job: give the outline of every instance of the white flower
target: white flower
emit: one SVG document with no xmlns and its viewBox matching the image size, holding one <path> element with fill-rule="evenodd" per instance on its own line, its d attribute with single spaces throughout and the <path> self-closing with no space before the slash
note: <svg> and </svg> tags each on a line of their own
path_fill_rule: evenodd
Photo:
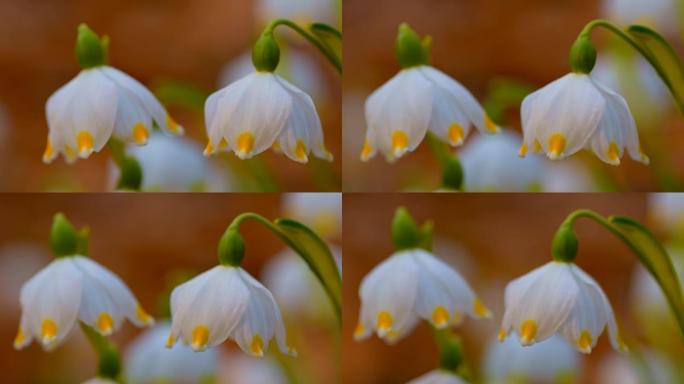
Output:
<svg viewBox="0 0 684 384">
<path fill-rule="evenodd" d="M 270 341 L 273 337 L 282 353 L 296 354 L 285 345 L 285 330 L 279 307 L 270 292 L 259 282 L 251 277 L 243 268 L 219 265 L 199 275 L 193 279 L 175 288 L 171 295 L 172 329 L 167 341 L 167 347 L 172 347 L 179 336 L 197 352 L 220 344 L 229 338 L 233 339 L 245 353 L 255 356 L 263 356 L 264 349 L 268 347 Z"/>
<path fill-rule="evenodd" d="M 484 369 L 488 383 L 508 383 L 517 379 L 524 379 L 524 382 L 545 383 L 560 382 L 560 378 L 568 379 L 580 376 L 581 362 L 579 355 L 562 337 L 555 335 L 547 339 L 528 347 L 522 347 L 513 337 L 500 342 L 494 339 L 487 348 Z"/>
<path fill-rule="evenodd" d="M 429 372 L 423 375 L 408 382 L 407 384 L 465 384 L 467 383 L 454 373 L 447 371 L 438 369 Z"/>
<path fill-rule="evenodd" d="M 216 376 L 218 361 L 218 352 L 214 349 L 201 353 L 195 353 L 189 348 L 185 346 L 171 349 L 165 348 L 164 344 L 171 329 L 170 321 L 163 321 L 138 336 L 129 346 L 126 353 L 124 366 L 126 370 L 125 376 L 130 383 L 171 382 L 201 382 L 201 380 Z"/>
<path fill-rule="evenodd" d="M 300 24 L 308 24 L 314 22 L 334 23 L 336 19 L 337 10 L 339 6 L 337 0 L 259 0 L 256 5 L 257 13 L 265 22 L 269 22 L 275 19 L 284 18 L 292 20 Z"/>
<path fill-rule="evenodd" d="M 325 148 L 321 124 L 312 100 L 308 95 L 277 75 L 267 72 L 255 72 L 214 93 L 208 98 L 205 107 L 205 119 L 207 126 L 208 143 L 204 153 L 210 155 L 218 151 L 231 150 L 241 159 L 247 159 L 274 146 L 294 161 L 306 163 L 311 152 L 317 157 L 330 161 L 333 155 Z"/>
<path fill-rule="evenodd" d="M 653 193 L 648 195 L 649 216 L 659 225 L 675 236 L 679 235 L 684 227 L 684 195 L 680 193 Z"/>
<path fill-rule="evenodd" d="M 429 130 L 443 140 L 454 146 L 461 145 L 469 133 L 471 125 L 476 126 L 481 133 L 496 133 L 499 129 L 486 115 L 477 101 L 466 88 L 444 73 L 428 65 L 422 65 L 402 70 L 370 95 L 366 101 L 365 108 L 367 127 L 366 139 L 361 154 L 361 160 L 366 161 L 374 156 L 379 149 L 389 161 L 397 159 L 406 153 L 415 150 Z"/>
<path fill-rule="evenodd" d="M 46 111 L 49 129 L 47 145 L 42 160 L 47 163 L 54 160 L 59 153 L 63 154 L 68 162 L 75 161 L 77 157 L 86 158 L 93 152 L 99 152 L 113 135 L 117 139 L 142 145 L 146 143 L 154 123 L 164 131 L 180 136 L 184 129 L 173 120 L 152 93 L 136 80 L 115 68 L 105 65 L 82 70 L 77 76 L 50 96 L 46 104 Z"/>
<path fill-rule="evenodd" d="M 491 316 L 490 312 L 475 295 L 468 283 L 452 268 L 429 252 L 419 249 L 412 249 L 397 252 L 379 264 L 363 279 L 360 287 L 361 309 L 358 323 L 354 335 L 356 340 L 365 339 L 375 331 L 379 337 L 390 343 L 397 341 L 413 329 L 421 317 L 439 329 L 459 324 L 465 314 L 475 318 L 487 318 Z"/>
<path fill-rule="evenodd" d="M 545 340 L 558 332 L 580 352 L 589 353 L 595 346 L 598 338 L 607 325 L 612 347 L 623 352 L 627 349 L 619 334 L 612 308 L 604 292 L 592 278 L 573 263 L 552 261 L 509 283 L 505 291 L 505 312 L 499 336 L 501 341 L 513 330 L 518 334 L 521 345 L 526 346 Z"/>
<path fill-rule="evenodd" d="M 677 7 L 674 0 L 603 0 L 602 8 L 605 15 L 611 20 L 623 25 L 638 24 L 646 25 L 659 31 L 671 34 L 677 33 L 678 24 L 677 17 Z"/>
<path fill-rule="evenodd" d="M 547 161 L 545 165 L 545 171 L 543 175 L 542 191 L 547 192 L 599 192 L 600 189 L 585 162 L 578 158 L 569 158 L 562 162 L 552 161 Z"/>
<path fill-rule="evenodd" d="M 280 364 L 272 358 L 267 357 L 263 358 L 256 358 L 244 354 L 231 352 L 225 355 L 222 354 L 221 362 L 219 366 L 218 383 L 222 383 L 229 384 L 233 383 L 246 384 L 261 384 L 265 383 L 272 384 L 286 384 L 290 382 L 287 377 Z"/>
<path fill-rule="evenodd" d="M 81 384 L 119 384 L 115 380 L 107 378 L 101 377 L 96 377 L 85 381 Z"/>
<path fill-rule="evenodd" d="M 285 216 L 295 219 L 312 228 L 316 233 L 325 238 L 340 235 L 342 227 L 342 197 L 341 193 L 288 193 L 283 196 L 283 208 Z"/>
<path fill-rule="evenodd" d="M 203 156 L 201 145 L 188 138 L 174 138 L 158 133 L 152 133 L 146 146 L 129 145 L 126 152 L 138 161 L 142 170 L 142 180 L 141 189 L 145 191 L 190 192 L 202 191 L 213 192 L 222 192 L 230 190 L 229 172 Z M 113 190 L 120 176 L 120 169 L 113 162 L 109 168 L 110 184 Z"/>
<path fill-rule="evenodd" d="M 57 258 L 35 275 L 23 285 L 20 296 L 22 313 L 19 330 L 14 342 L 14 347 L 19 350 L 29 345 L 35 337 L 46 350 L 52 350 L 62 343 L 75 324 L 77 319 L 90 326 L 103 335 L 108 335 L 119 329 L 125 317 L 138 326 L 153 325 L 153 320 L 142 308 L 126 285 L 116 275 L 85 256 L 78 255 Z"/>
<path fill-rule="evenodd" d="M 541 187 L 544 168 L 543 160 L 535 155 L 524 158 L 517 157 L 516 152 L 520 142 L 520 136 L 512 131 L 506 130 L 497 135 L 475 137 L 467 143 L 459 154 L 459 159 L 462 165 L 464 173 L 463 188 L 467 191 L 512 191 L 521 192 L 535 190 Z"/>
<path fill-rule="evenodd" d="M 521 108 L 521 116 L 524 140 L 519 152 L 520 156 L 525 156 L 529 149 L 535 152 L 545 152 L 551 160 L 562 159 L 575 153 L 582 149 L 590 149 L 604 162 L 614 165 L 619 165 L 625 147 L 634 160 L 647 164 L 649 160 L 641 149 L 634 119 L 623 97 L 595 81 L 590 75 L 571 73 L 556 80 L 527 96 L 523 101 Z"/>
</svg>

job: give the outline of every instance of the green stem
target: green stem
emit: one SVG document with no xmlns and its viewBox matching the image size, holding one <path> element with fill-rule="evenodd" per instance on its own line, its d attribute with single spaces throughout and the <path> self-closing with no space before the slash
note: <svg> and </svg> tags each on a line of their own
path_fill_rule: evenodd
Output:
<svg viewBox="0 0 684 384">
<path fill-rule="evenodd" d="M 304 29 L 295 23 L 287 19 L 277 19 L 273 21 L 266 27 L 265 32 L 273 32 L 277 26 L 282 25 L 287 26 L 298 33 L 316 47 L 337 70 L 341 75 L 342 71 L 342 63 L 330 49 L 315 36 Z M 335 31 L 337 35 L 341 36 L 340 32 L 330 27 L 330 29 Z"/>
<path fill-rule="evenodd" d="M 232 229 L 238 231 L 242 222 L 251 220 L 263 225 L 279 238 L 289 247 L 297 253 L 303 259 L 320 282 L 329 298 L 334 309 L 337 319 L 341 324 L 341 303 L 339 299 L 329 288 L 322 273 L 317 266 L 307 256 L 306 250 L 301 247 L 299 243 L 295 241 L 276 223 L 274 223 L 262 216 L 255 213 L 247 212 L 237 216 L 229 226 L 228 230 Z M 330 262 L 334 264 L 333 258 L 328 247 L 314 232 L 309 230 L 309 234 L 314 236 L 319 245 L 326 248 Z M 338 280 L 341 280 L 338 272 L 337 276 Z M 341 285 L 341 281 L 337 282 Z"/>
<path fill-rule="evenodd" d="M 118 190 L 137 191 L 141 191 L 143 172 L 141 167 L 137 159 L 126 154 L 125 145 L 122 141 L 112 138 L 108 141 L 107 145 L 110 150 L 113 160 L 120 170 L 120 178 L 116 187 Z"/>
<path fill-rule="evenodd" d="M 448 145 L 446 144 L 429 131 L 426 136 L 429 147 L 442 166 L 442 172 L 441 187 L 451 190 L 462 191 L 463 185 L 463 169 L 458 157 L 454 154 L 450 153 Z"/>
<path fill-rule="evenodd" d="M 98 355 L 98 365 L 97 376 L 114 380 L 121 383 L 120 376 L 122 365 L 120 355 L 116 346 L 85 323 L 79 322 L 81 328 L 92 347 Z"/>
<path fill-rule="evenodd" d="M 466 380 L 470 380 L 471 372 L 464 358 L 462 343 L 460 337 L 450 329 L 448 328 L 440 330 L 433 328 L 433 335 L 439 351 L 439 355 L 440 363 L 439 368 L 443 370 L 451 372 Z"/>
</svg>

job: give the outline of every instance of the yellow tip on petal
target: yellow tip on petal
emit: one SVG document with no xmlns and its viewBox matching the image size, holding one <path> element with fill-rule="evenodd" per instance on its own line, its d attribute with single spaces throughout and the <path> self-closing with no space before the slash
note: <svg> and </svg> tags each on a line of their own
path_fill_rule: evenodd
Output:
<svg viewBox="0 0 684 384">
<path fill-rule="evenodd" d="M 138 122 L 133 126 L 132 131 L 132 136 L 135 143 L 139 145 L 142 145 L 146 143 L 149 136 L 149 132 L 146 126 L 142 123 Z"/>
<path fill-rule="evenodd" d="M 253 355 L 258 356 L 263 356 L 263 342 L 260 336 L 261 335 L 256 334 L 252 339 L 251 345 L 250 346 L 250 350 Z"/>
<path fill-rule="evenodd" d="M 361 153 L 361 161 L 365 161 L 369 159 L 373 149 L 372 148 L 367 138 L 366 140 L 365 138 L 363 147 Z"/>
<path fill-rule="evenodd" d="M 593 339 L 591 333 L 587 330 L 585 329 L 581 331 L 579 339 L 577 341 L 577 345 L 581 352 L 586 353 L 591 353 Z"/>
<path fill-rule="evenodd" d="M 136 318 L 141 322 L 146 323 L 144 324 L 149 324 L 153 322 L 153 318 L 144 310 L 140 304 L 136 304 Z"/>
<path fill-rule="evenodd" d="M 479 298 L 475 298 L 473 302 L 473 310 L 476 315 L 480 317 L 485 318 L 491 316 L 491 313 L 488 308 L 486 308 Z"/>
<path fill-rule="evenodd" d="M 435 326 L 439 328 L 445 327 L 448 323 L 449 318 L 449 314 L 445 307 L 439 305 L 435 307 L 432 313 L 432 321 Z"/>
<path fill-rule="evenodd" d="M 204 350 L 208 341 L 209 337 L 209 330 L 206 326 L 202 325 L 198 325 L 193 329 L 192 334 L 192 346 L 193 350 L 198 351 Z"/>
<path fill-rule="evenodd" d="M 102 312 L 98 317 L 96 324 L 97 329 L 103 334 L 108 335 L 112 333 L 114 324 L 113 320 L 110 314 L 106 312 Z"/>
<path fill-rule="evenodd" d="M 523 345 L 529 345 L 533 343 L 535 339 L 537 331 L 537 323 L 533 320 L 525 320 L 520 327 L 520 340 Z"/>
<path fill-rule="evenodd" d="M 485 114 L 484 117 L 484 123 L 485 127 L 489 133 L 495 133 L 499 132 L 499 129 L 496 124 L 494 124 L 492 120 Z"/>
<path fill-rule="evenodd" d="M 43 155 L 43 162 L 47 163 L 52 161 L 54 159 L 55 155 L 53 147 L 52 140 L 48 137 L 46 146 Z"/>
<path fill-rule="evenodd" d="M 362 337 L 365 333 L 365 328 L 363 324 L 362 323 L 358 323 L 355 328 L 354 333 L 354 337 L 357 338 Z"/>
<path fill-rule="evenodd" d="M 25 334 L 23 328 L 19 327 L 17 334 L 14 340 L 14 348 L 18 349 L 18 348 L 22 347 L 26 340 Z"/>
<path fill-rule="evenodd" d="M 93 136 L 89 132 L 85 131 L 80 131 L 77 136 L 77 147 L 78 151 L 81 156 L 87 156 L 92 152 L 93 148 Z"/>
<path fill-rule="evenodd" d="M 527 143 L 523 143 L 520 148 L 518 154 L 519 157 L 525 157 L 526 154 L 528 149 L 527 147 Z"/>
<path fill-rule="evenodd" d="M 533 145 L 533 152 L 536 153 L 542 152 L 543 148 L 542 148 L 541 144 L 538 139 L 535 139 Z"/>
<path fill-rule="evenodd" d="M 566 142 L 565 137 L 560 133 L 554 133 L 549 139 L 549 143 L 548 154 L 550 158 L 554 159 L 559 157 L 563 152 L 565 148 Z"/>
<path fill-rule="evenodd" d="M 51 341 L 56 337 L 58 331 L 57 326 L 54 320 L 50 319 L 44 319 L 41 324 L 41 336 L 43 343 L 47 343 Z"/>
<path fill-rule="evenodd" d="M 213 146 L 210 139 L 208 141 L 203 153 L 205 155 L 203 156 L 208 156 L 212 154 L 213 152 Z"/>
<path fill-rule="evenodd" d="M 298 161 L 305 162 L 308 160 L 307 153 L 307 147 L 303 140 L 299 139 L 296 141 L 295 156 L 298 160 Z"/>
<path fill-rule="evenodd" d="M 168 334 L 170 335 L 167 338 L 166 344 L 166 348 L 170 348 L 174 345 L 175 341 L 175 340 L 172 334 Z"/>
<path fill-rule="evenodd" d="M 167 113 L 166 120 L 166 124 L 170 132 L 177 135 L 182 133 L 182 129 L 180 125 L 168 114 Z"/>
<path fill-rule="evenodd" d="M 464 138 L 464 131 L 462 127 L 458 123 L 454 123 L 450 125 L 448 132 L 448 139 L 450 144 L 453 145 L 458 145 L 462 143 Z"/>
<path fill-rule="evenodd" d="M 388 331 L 392 328 L 393 320 L 392 315 L 387 311 L 380 311 L 378 314 L 376 328 L 381 331 L 385 331 L 384 332 Z"/>
<path fill-rule="evenodd" d="M 246 156 L 250 155 L 254 145 L 254 137 L 252 133 L 248 132 L 244 132 L 239 135 L 237 142 L 237 147 L 238 151 L 242 156 Z"/>
<path fill-rule="evenodd" d="M 618 346 L 619 351 L 624 353 L 628 352 L 629 349 L 623 339 L 620 333 L 618 332 L 616 336 L 616 339 Z"/>
<path fill-rule="evenodd" d="M 503 342 L 507 336 L 507 334 L 506 332 L 502 327 L 499 331 L 498 336 L 498 340 L 499 342 Z"/>
<path fill-rule="evenodd" d="M 392 150 L 395 156 L 400 156 L 406 149 L 408 145 L 408 137 L 402 130 L 397 130 L 392 133 Z"/>
<path fill-rule="evenodd" d="M 617 145 L 614 141 L 611 141 L 607 150 L 606 155 L 610 162 L 613 163 L 619 164 L 620 160 L 620 153 L 619 149 Z"/>
</svg>

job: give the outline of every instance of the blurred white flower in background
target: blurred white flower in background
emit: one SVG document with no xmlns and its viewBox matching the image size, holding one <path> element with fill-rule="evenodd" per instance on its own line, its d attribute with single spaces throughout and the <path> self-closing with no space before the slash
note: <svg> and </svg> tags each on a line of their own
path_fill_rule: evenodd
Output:
<svg viewBox="0 0 684 384">
<path fill-rule="evenodd" d="M 597 383 L 641 384 L 645 383 L 654 384 L 666 384 L 681 383 L 676 374 L 676 369 L 668 361 L 666 357 L 653 350 L 645 350 L 640 354 L 643 359 L 643 364 L 631 359 L 627 356 L 623 356 L 614 354 L 609 354 L 602 358 L 597 367 L 595 377 Z"/>
<path fill-rule="evenodd" d="M 218 371 L 218 383 L 223 384 L 285 384 L 289 382 L 286 375 L 280 367 L 278 363 L 269 357 L 259 359 L 243 354 L 230 352 L 220 354 L 220 360 Z"/>
<path fill-rule="evenodd" d="M 114 380 L 107 378 L 100 377 L 96 377 L 85 381 L 81 384 L 118 384 L 118 382 Z"/>
<path fill-rule="evenodd" d="M 604 15 L 611 20 L 625 26 L 632 24 L 642 24 L 654 29 L 660 33 L 673 34 L 677 32 L 678 24 L 677 19 L 678 11 L 677 6 L 674 0 L 603 0 L 602 9 Z"/>
<path fill-rule="evenodd" d="M 466 384 L 467 382 L 462 379 L 454 373 L 444 370 L 437 369 L 429 372 L 423 375 L 408 382 L 407 384 Z"/>
<path fill-rule="evenodd" d="M 518 133 L 506 129 L 496 135 L 477 136 L 468 141 L 458 155 L 463 167 L 464 175 L 463 187 L 465 191 L 480 192 L 504 191 L 521 192 L 538 190 L 541 186 L 544 168 L 544 160 L 537 156 L 528 156 L 524 158 L 517 156 L 517 150 L 522 139 Z"/>
<path fill-rule="evenodd" d="M 298 23 L 322 22 L 333 25 L 337 23 L 338 19 L 338 9 L 341 9 L 340 0 L 260 0 L 256 2 L 255 8 L 260 21 L 265 23 L 278 18 L 283 18 L 290 19 Z"/>
<path fill-rule="evenodd" d="M 216 349 L 211 349 L 202 353 L 195 353 L 192 349 L 185 345 L 170 349 L 164 347 L 167 337 L 171 330 L 171 323 L 167 320 L 159 323 L 141 334 L 128 345 L 125 356 L 125 376 L 128 383 L 134 384 L 151 383 L 173 383 L 177 382 L 188 383 L 196 383 L 216 377 L 218 362 L 218 353 Z"/>
<path fill-rule="evenodd" d="M 632 277 L 630 297 L 632 305 L 636 315 L 646 322 L 650 321 L 655 317 L 665 317 L 674 319 L 671 314 L 671 309 L 662 290 L 650 273 L 644 267 L 639 264 L 634 271 Z M 680 283 L 684 282 L 684 252 L 680 249 L 667 248 L 667 251 L 671 258 L 676 273 Z M 681 292 L 684 294 L 684 287 Z"/>
<path fill-rule="evenodd" d="M 579 159 L 570 158 L 561 162 L 553 161 L 547 161 L 544 166 L 545 170 L 543 177 L 542 187 L 542 191 L 547 192 L 599 192 L 600 188 L 595 181 L 591 172 L 586 163 Z"/>
<path fill-rule="evenodd" d="M 684 194 L 678 193 L 653 193 L 648 195 L 648 200 L 649 216 L 657 225 L 665 230 L 671 236 L 682 238 L 684 231 Z"/>
<path fill-rule="evenodd" d="M 233 190 L 229 171 L 219 166 L 214 161 L 203 156 L 201 145 L 188 138 L 174 138 L 158 133 L 153 133 L 150 137 L 146 146 L 128 146 L 127 154 L 137 159 L 141 167 L 143 174 L 141 187 L 143 191 L 193 192 L 224 192 Z M 108 168 L 110 188 L 114 189 L 120 176 L 120 169 L 112 162 Z"/>
<path fill-rule="evenodd" d="M 497 340 L 492 340 L 487 347 L 483 370 L 488 383 L 501 383 L 520 382 L 547 383 L 574 382 L 574 379 L 580 376 L 581 364 L 580 356 L 561 336 L 555 335 L 543 341 L 527 347 L 523 347 L 512 337 L 501 342 Z"/>
<path fill-rule="evenodd" d="M 311 228 L 319 235 L 323 238 L 337 237 L 341 234 L 342 228 L 342 193 L 288 193 L 284 194 L 282 204 L 284 216 L 300 221 Z"/>
</svg>

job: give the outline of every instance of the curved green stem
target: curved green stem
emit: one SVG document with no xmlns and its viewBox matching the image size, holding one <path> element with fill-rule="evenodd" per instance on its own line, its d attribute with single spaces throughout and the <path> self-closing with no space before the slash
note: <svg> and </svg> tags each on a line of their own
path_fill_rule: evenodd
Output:
<svg viewBox="0 0 684 384">
<path fill-rule="evenodd" d="M 580 32 L 580 36 L 589 37 L 593 29 L 597 27 L 602 27 L 614 33 L 626 42 L 636 50 L 642 55 L 656 68 L 656 66 L 651 61 L 649 53 L 645 50 L 625 32 L 611 22 L 607 20 L 601 19 L 591 20 Z"/>
<path fill-rule="evenodd" d="M 103 336 L 98 333 L 91 327 L 81 322 L 79 322 L 81 328 L 92 347 L 98 355 L 98 363 L 97 376 L 114 380 L 121 383 L 120 375 L 122 368 L 121 358 L 117 347 Z"/>
<path fill-rule="evenodd" d="M 287 19 L 277 19 L 273 21 L 266 27 L 265 32 L 273 32 L 277 26 L 283 25 L 290 28 L 302 36 L 320 51 L 332 65 L 336 68 L 339 73 L 342 73 L 342 63 L 330 49 L 315 36 L 304 29 L 292 21 Z M 334 34 L 341 37 L 341 33 L 330 26 L 329 30 L 335 31 Z"/>
<path fill-rule="evenodd" d="M 279 238 L 303 259 L 320 282 L 329 298 L 339 322 L 341 322 L 341 278 L 335 262 L 329 248 L 322 239 L 306 226 L 297 222 L 286 219 L 280 219 L 273 222 L 255 213 L 248 212 L 238 215 L 229 226 L 228 230 L 239 231 L 239 227 L 243 221 L 254 221 L 264 226 Z M 316 257 L 315 252 L 322 253 L 322 257 Z"/>
</svg>

